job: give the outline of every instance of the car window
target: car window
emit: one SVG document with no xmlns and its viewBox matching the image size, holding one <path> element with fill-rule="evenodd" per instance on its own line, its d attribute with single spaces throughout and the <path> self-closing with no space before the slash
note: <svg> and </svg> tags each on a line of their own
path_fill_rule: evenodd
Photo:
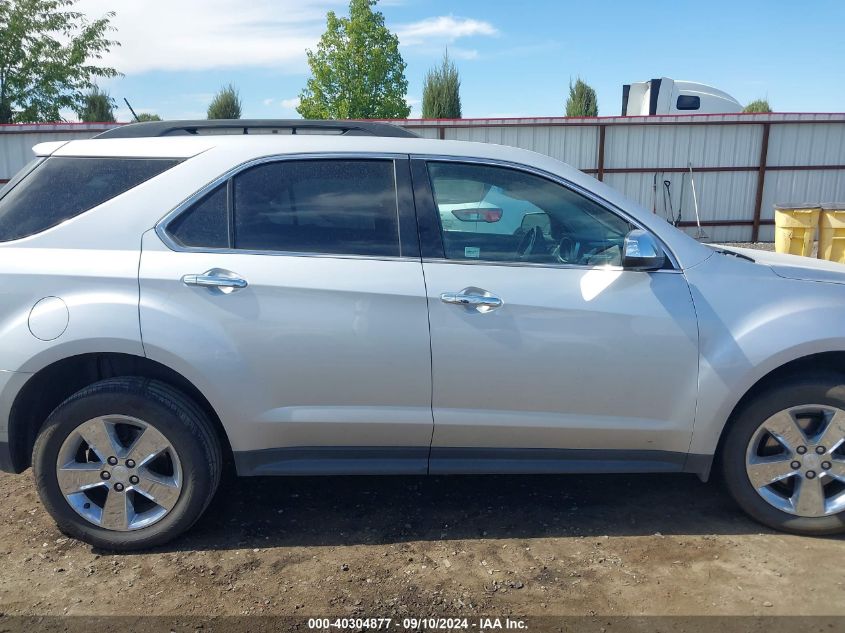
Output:
<svg viewBox="0 0 845 633">
<path fill-rule="evenodd" d="M 428 169 L 440 220 L 445 252 L 448 259 L 588 265 L 621 265 L 624 238 L 633 226 L 621 217 L 589 199 L 559 184 L 535 175 L 503 167 L 450 162 L 429 162 Z"/>
<path fill-rule="evenodd" d="M 233 183 L 234 245 L 236 249 L 381 256 L 396 256 L 400 255 L 396 190 L 393 162 L 389 160 L 322 160 L 280 161 L 258 165 L 235 176 Z"/>
<path fill-rule="evenodd" d="M 180 244 L 187 247 L 224 248 L 229 247 L 227 196 L 226 183 L 223 183 L 204 196 L 171 222 L 167 228 L 168 233 Z"/>
<path fill-rule="evenodd" d="M 0 241 L 8 241 L 33 235 L 79 215 L 131 189 L 178 164 L 179 160 L 163 159 L 50 157 L 39 164 L 14 187 L 5 191 L 0 201 Z"/>
<path fill-rule="evenodd" d="M 696 110 L 700 109 L 700 97 L 691 95 L 681 95 L 677 97 L 676 108 L 679 110 Z"/>
</svg>

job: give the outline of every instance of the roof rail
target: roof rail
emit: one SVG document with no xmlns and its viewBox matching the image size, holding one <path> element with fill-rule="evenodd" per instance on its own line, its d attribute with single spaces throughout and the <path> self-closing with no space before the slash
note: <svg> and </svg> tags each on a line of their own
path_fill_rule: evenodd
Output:
<svg viewBox="0 0 845 633">
<path fill-rule="evenodd" d="M 301 130 L 333 132 L 342 135 L 417 138 L 418 134 L 389 123 L 345 120 L 314 120 L 292 119 L 288 120 L 234 119 L 222 120 L 186 120 L 143 122 L 130 124 L 110 129 L 94 137 L 98 139 L 133 138 L 193 135 L 201 134 L 232 133 L 250 134 L 250 130 L 266 130 L 260 133 L 276 133 L 280 130 L 289 130 L 292 135 Z"/>
</svg>

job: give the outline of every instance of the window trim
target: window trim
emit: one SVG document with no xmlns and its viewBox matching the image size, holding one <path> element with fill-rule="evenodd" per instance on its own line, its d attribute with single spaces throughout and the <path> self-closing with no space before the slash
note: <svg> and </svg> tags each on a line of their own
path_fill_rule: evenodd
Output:
<svg viewBox="0 0 845 633">
<path fill-rule="evenodd" d="M 509 168 L 543 178 L 568 189 L 590 200 L 609 212 L 619 216 L 637 228 L 644 230 L 657 240 L 663 249 L 668 261 L 672 267 L 646 272 L 669 273 L 682 273 L 681 268 L 675 254 L 662 238 L 624 210 L 589 190 L 563 177 L 529 165 L 496 159 L 418 154 L 410 155 L 412 164 L 422 164 L 425 171 L 428 191 L 425 195 L 430 197 L 430 208 L 428 213 L 435 212 L 435 220 L 440 232 L 438 238 L 442 242 L 442 230 L 427 166 L 427 162 L 454 162 L 473 165 Z M 574 264 L 531 262 L 497 262 L 478 260 L 458 260 L 445 258 L 445 249 L 442 257 L 422 256 L 425 263 L 455 263 L 471 265 L 483 265 L 525 267 L 564 268 L 574 268 L 584 270 L 592 270 L 595 266 Z M 607 266 L 613 270 L 630 270 L 620 266 Z M 422 206 L 417 200 L 417 209 Z M 413 172 L 417 175 L 419 167 Z"/>
<path fill-rule="evenodd" d="M 330 152 L 318 153 L 310 152 L 272 155 L 251 159 L 233 167 L 211 181 L 179 204 L 156 223 L 155 232 L 164 244 L 172 251 L 199 253 L 331 258 L 336 259 L 358 259 L 388 261 L 398 261 L 419 260 L 419 247 L 415 231 L 409 236 L 403 229 L 403 221 L 407 225 L 406 215 L 414 213 L 413 204 L 407 210 L 408 197 L 403 191 L 409 178 L 399 172 L 408 161 L 408 154 L 368 152 Z M 393 165 L 394 187 L 396 206 L 397 235 L 399 242 L 399 256 L 347 254 L 301 251 L 263 250 L 239 249 L 231 247 L 233 213 L 228 213 L 230 248 L 201 247 L 190 247 L 180 244 L 167 230 L 168 226 L 173 220 L 191 207 L 205 195 L 220 185 L 226 183 L 227 196 L 232 196 L 233 178 L 244 171 L 260 165 L 285 161 L 332 160 L 390 160 Z"/>
</svg>

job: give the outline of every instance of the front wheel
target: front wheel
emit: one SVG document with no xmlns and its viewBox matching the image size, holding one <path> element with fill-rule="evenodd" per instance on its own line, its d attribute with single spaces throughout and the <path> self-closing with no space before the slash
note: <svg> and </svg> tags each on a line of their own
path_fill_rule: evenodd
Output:
<svg viewBox="0 0 845 633">
<path fill-rule="evenodd" d="M 152 547 L 164 543 L 191 527 L 208 505 L 219 482 L 221 471 L 221 451 L 218 439 L 206 415 L 192 400 L 166 384 L 148 379 L 128 377 L 100 381 L 74 394 L 53 411 L 38 436 L 33 453 L 33 468 L 40 498 L 62 532 L 100 548 L 124 551 Z"/>
<path fill-rule="evenodd" d="M 845 532 L 845 377 L 830 373 L 820 373 L 797 381 L 781 383 L 758 394 L 739 412 L 726 437 L 722 453 L 722 468 L 726 483 L 733 496 L 746 512 L 760 522 L 776 529 L 804 535 L 821 535 Z"/>
</svg>

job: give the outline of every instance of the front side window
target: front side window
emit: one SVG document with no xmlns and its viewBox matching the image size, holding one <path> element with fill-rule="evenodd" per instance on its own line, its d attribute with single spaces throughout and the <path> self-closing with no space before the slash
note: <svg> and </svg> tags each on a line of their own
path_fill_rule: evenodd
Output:
<svg viewBox="0 0 845 633">
<path fill-rule="evenodd" d="M 389 160 L 328 160 L 282 161 L 259 165 L 237 175 L 233 179 L 234 249 L 381 256 L 399 256 L 397 202 L 393 163 Z"/>
<path fill-rule="evenodd" d="M 624 219 L 589 199 L 559 184 L 535 175 L 503 167 L 449 162 L 430 162 L 428 168 L 440 220 L 446 259 L 586 265 L 621 265 L 624 239 L 633 226 Z"/>
<path fill-rule="evenodd" d="M 0 241 L 8 241 L 30 236 L 43 231 L 81 214 L 131 189 L 178 164 L 179 160 L 167 159 L 150 159 L 54 157 L 44 160 L 0 198 Z"/>
</svg>

